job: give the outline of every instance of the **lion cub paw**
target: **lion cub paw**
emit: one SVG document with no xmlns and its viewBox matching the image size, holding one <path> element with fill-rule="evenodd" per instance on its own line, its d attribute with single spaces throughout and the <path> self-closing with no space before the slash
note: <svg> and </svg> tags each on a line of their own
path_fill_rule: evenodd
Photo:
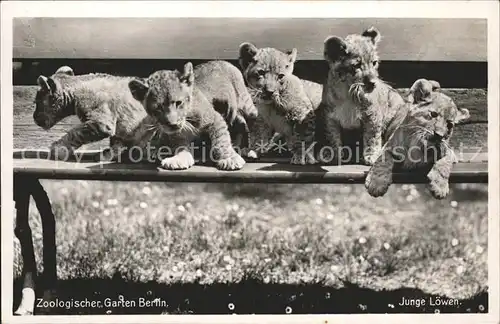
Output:
<svg viewBox="0 0 500 324">
<path fill-rule="evenodd" d="M 172 157 L 166 158 L 162 160 L 161 159 L 161 164 L 162 168 L 170 170 L 178 170 L 187 169 L 194 165 L 195 163 L 194 159 L 191 153 L 189 152 L 184 151 Z"/>
<path fill-rule="evenodd" d="M 432 195 L 435 199 L 442 199 L 446 198 L 449 193 L 449 185 L 448 181 L 441 176 L 437 171 L 431 170 L 427 176 L 430 181 L 429 186 L 430 191 Z"/>
<path fill-rule="evenodd" d="M 318 162 L 312 154 L 305 153 L 301 152 L 295 152 L 291 159 L 290 163 L 292 164 L 303 165 L 314 164 L 318 163 Z"/>
<path fill-rule="evenodd" d="M 372 168 L 368 173 L 365 182 L 365 187 L 370 195 L 374 197 L 378 197 L 383 196 L 387 192 L 389 187 L 392 182 L 392 173 L 381 172 L 377 172 Z"/>
<path fill-rule="evenodd" d="M 374 164 L 378 158 L 380 154 L 379 152 L 375 152 L 373 153 L 365 154 L 363 158 L 363 163 L 368 166 L 373 166 Z"/>
<path fill-rule="evenodd" d="M 228 158 L 222 159 L 218 161 L 216 165 L 218 169 L 222 170 L 226 170 L 230 171 L 231 170 L 238 170 L 242 168 L 245 164 L 246 163 L 245 161 L 239 154 L 235 153 L 235 154 Z"/>
</svg>

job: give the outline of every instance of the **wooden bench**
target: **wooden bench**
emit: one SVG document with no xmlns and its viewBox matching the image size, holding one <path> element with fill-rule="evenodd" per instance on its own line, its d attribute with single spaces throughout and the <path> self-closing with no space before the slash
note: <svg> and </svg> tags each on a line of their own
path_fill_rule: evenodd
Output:
<svg viewBox="0 0 500 324">
<path fill-rule="evenodd" d="M 47 287 L 54 287 L 56 279 L 55 221 L 48 197 L 38 179 L 54 179 L 128 181 L 294 183 L 334 183 L 363 184 L 369 167 L 361 165 L 325 166 L 321 165 L 305 166 L 290 165 L 284 156 L 267 156 L 257 162 L 247 163 L 243 169 L 238 171 L 219 171 L 209 165 L 196 165 L 189 170 L 177 171 L 160 170 L 154 165 L 130 163 L 95 162 L 88 158 L 109 144 L 107 140 L 86 146 L 80 151 L 85 154 L 81 163 L 46 160 L 48 146 L 79 121 L 74 117 L 70 117 L 47 132 L 35 125 L 32 118 L 35 86 L 15 85 L 14 90 L 14 197 L 16 202 L 17 218 L 16 235 L 20 238 L 24 263 L 24 288 L 33 288 L 36 271 L 33 247 L 30 229 L 26 225 L 30 195 L 34 199 L 42 217 L 43 231 L 43 258 L 45 273 L 44 281 Z M 394 60 L 382 63 L 381 74 L 386 80 L 396 82 L 399 87 L 406 87 L 419 77 L 433 78 L 441 82 L 444 92 L 454 99 L 458 107 L 468 108 L 472 116 L 466 123 L 457 127 L 450 145 L 455 148 L 459 163 L 454 166 L 450 179 L 451 183 L 488 183 L 487 124 L 487 102 L 485 56 L 479 51 L 460 52 L 456 49 L 454 40 L 438 44 L 448 53 L 446 57 L 438 53 L 425 58 L 434 62 L 419 63 L 419 68 L 404 70 L 422 58 L 412 52 L 405 46 L 396 46 L 390 39 L 409 29 L 414 29 L 416 24 L 429 24 L 428 20 L 418 22 L 410 19 L 399 22 L 398 29 L 383 20 L 360 23 L 357 19 L 335 24 L 340 30 L 334 34 L 343 35 L 358 31 L 359 26 L 375 24 L 385 34 L 384 45 L 380 49 L 382 60 Z M 297 48 L 302 61 L 297 64 L 296 73 L 299 77 L 321 82 L 326 72 L 321 52 L 322 40 L 333 32 L 331 20 L 278 21 L 269 19 L 258 28 L 246 31 L 241 27 L 245 22 L 229 19 L 223 29 L 229 33 L 221 37 L 220 22 L 213 21 L 194 24 L 191 28 L 203 26 L 205 40 L 213 36 L 212 43 L 222 44 L 220 48 L 199 44 L 191 48 L 169 47 L 156 47 L 150 51 L 143 69 L 136 75 L 145 76 L 157 68 L 167 69 L 177 67 L 186 60 L 229 59 L 235 64 L 236 48 L 244 40 L 254 41 L 257 45 L 277 47 L 283 49 L 293 46 Z M 51 37 L 49 25 L 58 30 L 63 28 L 71 33 L 72 27 L 59 24 L 44 24 L 36 37 L 41 38 L 40 48 L 14 48 L 14 54 L 18 69 L 14 74 L 21 84 L 32 78 L 33 84 L 39 74 L 49 74 L 62 65 L 72 65 L 78 74 L 93 72 L 120 72 L 129 74 L 130 61 L 106 60 L 96 56 L 95 49 L 111 40 L 97 39 L 90 48 L 82 47 L 77 51 L 81 57 L 92 57 L 97 60 L 79 60 L 67 51 L 68 43 L 55 44 L 56 49 L 43 47 L 43 39 Z M 426 183 L 426 176 L 417 173 L 406 172 L 394 174 L 394 183 Z M 37 33 L 37 23 L 18 21 L 14 33 Z M 170 41 L 188 32 L 184 28 L 162 31 L 163 38 Z M 108 44 L 108 57 L 120 57 L 120 52 Z M 145 59 L 143 52 L 126 53 L 128 58 Z M 463 28 L 465 21 L 443 21 L 439 24 L 456 24 L 456 28 Z M 259 42 L 260 33 L 265 30 L 275 35 Z M 304 30 L 314 30 L 314 34 L 298 37 Z M 32 303 L 31 299 L 23 294 L 23 303 Z M 461 33 L 455 32 L 454 36 L 472 35 L 468 32 Z M 177 60 L 157 60 L 158 57 L 169 57 Z M 451 78 L 447 72 L 450 68 L 455 72 Z M 487 30 L 479 28 L 476 36 Z M 460 38 L 461 42 L 478 40 Z M 436 62 L 451 58 L 452 62 Z M 67 24 L 79 24 L 68 19 Z M 100 28 L 98 22 L 91 28 Z M 461 84 L 470 80 L 469 86 Z M 437 35 L 433 42 L 440 42 Z M 401 79 L 409 81 L 402 85 Z M 78 70 L 75 66 L 87 68 Z"/>
</svg>

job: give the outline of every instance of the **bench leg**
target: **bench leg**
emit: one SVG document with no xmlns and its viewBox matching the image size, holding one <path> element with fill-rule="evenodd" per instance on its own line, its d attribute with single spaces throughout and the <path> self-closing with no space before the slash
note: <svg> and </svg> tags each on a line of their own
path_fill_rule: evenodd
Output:
<svg viewBox="0 0 500 324">
<path fill-rule="evenodd" d="M 34 311 L 35 297 L 36 264 L 31 230 L 29 226 L 29 219 L 28 221 L 30 196 L 32 196 L 41 216 L 43 236 L 43 264 L 44 268 L 43 279 L 44 300 L 48 300 L 52 299 L 57 280 L 56 259 L 55 230 L 55 220 L 50 201 L 46 193 L 38 179 L 32 178 L 17 177 L 15 180 L 14 197 L 16 204 L 17 215 L 16 216 L 16 236 L 20 239 L 23 262 L 23 283 L 22 300 L 14 315 L 32 315 Z"/>
<path fill-rule="evenodd" d="M 43 234 L 43 259 L 44 271 L 43 276 L 44 290 L 49 291 L 55 288 L 57 278 L 56 261 L 55 223 L 55 220 L 50 201 L 47 194 L 37 178 L 33 182 L 30 188 L 31 189 L 31 193 L 41 217 Z"/>
<path fill-rule="evenodd" d="M 19 239 L 21 247 L 21 251 L 23 262 L 23 286 L 21 303 L 18 308 L 14 313 L 16 315 L 32 315 L 34 310 L 35 296 L 36 263 L 35 258 L 34 249 L 31 230 L 29 224 L 29 208 L 30 196 L 29 183 L 26 183 L 25 178 L 14 178 L 14 196 L 16 212 L 16 219 L 15 236 Z"/>
</svg>

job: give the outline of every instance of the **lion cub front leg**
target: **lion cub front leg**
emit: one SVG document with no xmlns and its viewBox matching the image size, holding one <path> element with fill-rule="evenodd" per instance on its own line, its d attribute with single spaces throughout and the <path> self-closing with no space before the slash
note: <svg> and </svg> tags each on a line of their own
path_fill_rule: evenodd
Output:
<svg viewBox="0 0 500 324">
<path fill-rule="evenodd" d="M 369 165 L 373 165 L 379 156 L 381 152 L 382 148 L 382 129 L 381 125 L 377 125 L 377 123 L 370 120 L 368 120 L 364 123 L 363 138 L 363 160 L 364 164 Z"/>
<path fill-rule="evenodd" d="M 337 120 L 330 118 L 326 118 L 324 121 L 324 138 L 322 138 L 324 146 L 319 148 L 318 153 L 318 159 L 321 163 L 337 165 L 341 163 L 342 159 L 342 141 L 341 136 L 342 132 L 342 128 L 340 124 Z"/>
<path fill-rule="evenodd" d="M 444 199 L 449 193 L 449 179 L 453 165 L 456 161 L 454 154 L 451 150 L 447 149 L 445 155 L 434 163 L 431 169 L 427 175 L 427 177 L 430 181 L 429 186 L 430 191 L 434 198 L 439 199 Z"/>
<path fill-rule="evenodd" d="M 392 176 L 394 165 L 394 158 L 389 148 L 385 148 L 373 164 L 368 173 L 365 182 L 365 187 L 370 195 L 374 197 L 382 196 L 387 192 L 389 187 L 392 183 Z"/>
<path fill-rule="evenodd" d="M 270 143 L 270 139 L 272 135 L 271 127 L 267 123 L 262 116 L 259 115 L 251 125 L 249 132 L 249 141 L 248 150 L 243 150 L 243 156 L 252 159 L 258 159 L 262 154 L 266 153 L 266 150 Z"/>
<path fill-rule="evenodd" d="M 184 134 L 177 134 L 177 135 L 169 137 L 169 143 L 174 149 L 174 155 L 170 157 L 164 158 L 160 160 L 161 167 L 168 170 L 182 170 L 187 169 L 191 167 L 195 164 L 194 158 L 189 148 L 190 143 L 192 138 L 189 136 L 181 136 Z"/>
<path fill-rule="evenodd" d="M 210 138 L 212 146 L 210 156 L 212 158 L 216 161 L 216 167 L 221 170 L 236 170 L 240 169 L 245 165 L 245 161 L 234 149 L 231 143 L 231 138 L 226 123 L 219 113 L 213 115 L 213 122 L 205 128 Z"/>
<path fill-rule="evenodd" d="M 109 122 L 91 120 L 78 125 L 70 130 L 60 139 L 52 143 L 50 150 L 51 157 L 55 158 L 57 160 L 66 160 L 74 155 L 74 151 L 83 145 L 90 143 L 99 141 L 114 135 L 115 131 L 115 123 L 111 121 Z"/>
<path fill-rule="evenodd" d="M 290 162 L 292 164 L 298 164 L 302 165 L 311 164 L 316 164 L 317 160 L 315 159 L 314 154 L 315 122 L 315 118 L 314 111 L 310 111 L 303 121 L 294 125 L 293 128 L 293 155 Z"/>
</svg>

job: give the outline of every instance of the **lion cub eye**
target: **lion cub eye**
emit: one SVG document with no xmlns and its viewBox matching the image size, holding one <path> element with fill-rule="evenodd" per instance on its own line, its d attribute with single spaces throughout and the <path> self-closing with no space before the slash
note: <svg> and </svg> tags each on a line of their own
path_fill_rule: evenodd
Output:
<svg viewBox="0 0 500 324">
<path fill-rule="evenodd" d="M 438 117 L 438 113 L 434 111 L 431 111 L 430 114 L 431 117 L 434 118 Z"/>
<path fill-rule="evenodd" d="M 265 75 L 265 71 L 261 69 L 257 71 L 257 75 L 262 76 L 263 76 Z"/>
<path fill-rule="evenodd" d="M 447 127 L 448 129 L 452 129 L 454 125 L 455 124 L 451 121 L 447 121 Z"/>
</svg>

